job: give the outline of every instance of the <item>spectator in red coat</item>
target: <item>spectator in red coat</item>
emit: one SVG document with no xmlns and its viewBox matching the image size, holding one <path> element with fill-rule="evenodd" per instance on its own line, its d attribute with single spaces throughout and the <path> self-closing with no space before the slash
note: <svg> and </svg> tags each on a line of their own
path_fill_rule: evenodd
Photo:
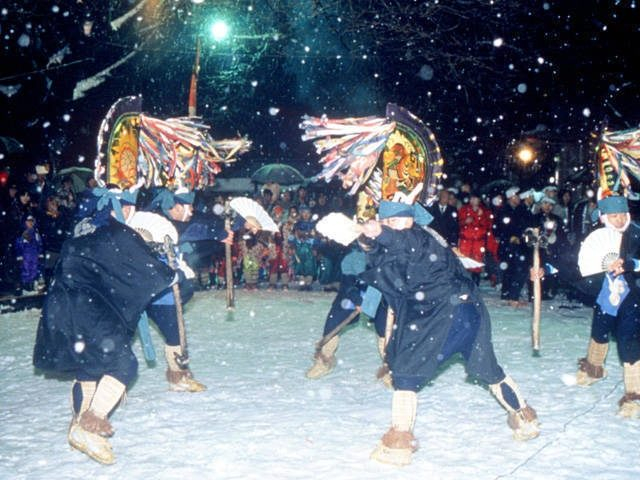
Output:
<svg viewBox="0 0 640 480">
<path fill-rule="evenodd" d="M 479 262 L 484 262 L 484 254 L 487 249 L 488 238 L 491 233 L 492 223 L 492 212 L 481 204 L 481 198 L 476 194 L 471 192 L 468 204 L 462 206 L 458 212 L 458 220 L 460 232 L 459 239 L 459 249 L 462 254 Z M 468 269 L 477 285 L 479 282 L 482 267 Z"/>
</svg>

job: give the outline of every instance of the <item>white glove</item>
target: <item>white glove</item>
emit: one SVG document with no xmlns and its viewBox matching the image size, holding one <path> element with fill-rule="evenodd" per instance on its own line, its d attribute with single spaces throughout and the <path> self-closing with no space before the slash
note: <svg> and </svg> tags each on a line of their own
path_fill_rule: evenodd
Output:
<svg viewBox="0 0 640 480">
<path fill-rule="evenodd" d="M 195 278 L 195 273 L 182 258 L 181 258 L 177 260 L 178 268 L 183 272 L 186 279 L 191 279 Z"/>
</svg>

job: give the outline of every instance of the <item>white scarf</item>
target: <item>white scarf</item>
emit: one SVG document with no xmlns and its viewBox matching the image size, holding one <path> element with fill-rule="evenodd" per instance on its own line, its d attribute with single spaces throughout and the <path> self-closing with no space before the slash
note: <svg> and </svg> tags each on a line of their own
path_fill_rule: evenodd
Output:
<svg viewBox="0 0 640 480">
<path fill-rule="evenodd" d="M 610 228 L 620 233 L 624 233 L 629 226 L 631 221 L 630 214 L 626 212 L 626 219 L 625 223 L 622 227 L 618 228 L 614 226 L 610 223 L 606 214 L 600 216 L 600 221 L 606 226 L 604 227 Z"/>
</svg>

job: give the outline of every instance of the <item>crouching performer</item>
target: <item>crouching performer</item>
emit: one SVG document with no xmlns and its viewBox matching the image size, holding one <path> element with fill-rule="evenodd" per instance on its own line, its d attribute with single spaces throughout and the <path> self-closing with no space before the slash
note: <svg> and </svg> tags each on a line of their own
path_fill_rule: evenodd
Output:
<svg viewBox="0 0 640 480">
<path fill-rule="evenodd" d="M 169 383 L 169 390 L 176 392 L 201 392 L 206 390 L 206 386 L 194 379 L 189 366 L 189 357 L 187 349 L 185 321 L 183 315 L 183 305 L 190 298 L 192 289 L 188 288 L 190 279 L 194 278 L 194 273 L 184 261 L 176 246 L 178 241 L 178 234 L 171 222 L 158 214 L 143 211 L 136 212 L 129 226 L 136 230 L 162 261 L 170 266 L 175 270 L 180 270 L 184 280 L 159 294 L 146 310 L 149 316 L 156 324 L 165 340 L 164 352 L 167 364 L 166 377 Z M 185 290 L 189 293 L 184 294 Z"/>
<path fill-rule="evenodd" d="M 135 192 L 115 190 L 95 189 L 95 193 L 100 195 L 97 215 L 78 224 L 74 237 L 64 243 L 45 302 L 38 328 L 33 360 L 35 367 L 48 372 L 71 374 L 75 377 L 71 392 L 73 416 L 68 435 L 70 445 L 103 464 L 115 463 L 115 458 L 108 438 L 115 433 L 108 417 L 119 403 L 137 373 L 138 363 L 131 347 L 138 320 L 146 307 L 156 296 L 178 279 L 176 273 L 156 257 L 138 234 L 126 224 L 135 211 Z"/>
<path fill-rule="evenodd" d="M 172 191 L 161 187 L 156 193 L 150 207 L 161 211 L 164 216 L 148 212 L 138 212 L 134 220 L 141 219 L 140 225 L 135 225 L 136 230 L 146 231 L 149 236 L 144 238 L 150 243 L 163 247 L 161 259 L 179 269 L 184 273 L 185 280 L 181 282 L 178 289 L 174 287 L 158 297 L 147 309 L 148 316 L 156 323 L 165 340 L 164 352 L 167 365 L 166 377 L 172 392 L 201 392 L 206 390 L 206 385 L 195 379 L 192 372 L 186 363 L 188 359 L 186 348 L 186 333 L 180 334 L 180 324 L 184 323 L 182 308 L 191 298 L 194 290 L 193 281 L 195 274 L 184 258 L 184 253 L 193 253 L 193 243 L 203 244 L 207 241 L 233 242 L 233 233 L 225 230 L 223 218 L 213 215 L 199 215 L 194 221 L 193 212 L 194 192 L 183 189 Z M 210 258 L 214 251 L 209 244 L 201 256 Z M 164 245 L 163 238 L 167 234 L 171 240 L 170 245 Z M 176 290 L 181 300 L 181 306 L 176 303 Z M 170 256 L 175 257 L 173 262 L 168 261 Z M 169 253 L 168 248 L 174 251 Z"/>
<path fill-rule="evenodd" d="M 386 351 L 386 360 L 390 368 L 393 382 L 392 417 L 391 427 L 383 436 L 381 442 L 370 457 L 380 462 L 402 465 L 410 463 L 412 454 L 417 448 L 413 431 L 417 407 L 417 393 L 435 376 L 437 368 L 454 354 L 461 353 L 469 376 L 487 384 L 498 401 L 508 411 L 508 423 L 516 440 L 527 440 L 538 436 L 539 430 L 536 412 L 527 404 L 514 380 L 507 376 L 497 362 L 491 340 L 490 318 L 476 285 L 445 241 L 429 228 L 421 228 L 415 224 L 425 225 L 430 215 L 419 204 L 413 205 L 390 201 L 382 201 L 379 210 L 379 221 L 371 220 L 362 226 L 361 245 L 367 253 L 367 270 L 360 276 L 364 281 L 382 292 L 384 298 L 395 314 L 395 323 Z"/>
</svg>

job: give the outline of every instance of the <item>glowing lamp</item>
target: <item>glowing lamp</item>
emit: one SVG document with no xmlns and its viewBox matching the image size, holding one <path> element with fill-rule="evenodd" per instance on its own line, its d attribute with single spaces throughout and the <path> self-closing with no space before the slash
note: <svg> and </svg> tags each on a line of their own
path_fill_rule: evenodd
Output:
<svg viewBox="0 0 640 480">
<path fill-rule="evenodd" d="M 212 37 L 215 41 L 222 41 L 228 36 L 229 32 L 229 27 L 223 20 L 218 20 L 212 24 L 210 28 L 210 32 Z"/>
<path fill-rule="evenodd" d="M 523 146 L 517 151 L 516 155 L 517 157 L 522 163 L 527 164 L 533 161 L 534 159 L 534 153 L 533 149 L 527 146 Z"/>
</svg>

